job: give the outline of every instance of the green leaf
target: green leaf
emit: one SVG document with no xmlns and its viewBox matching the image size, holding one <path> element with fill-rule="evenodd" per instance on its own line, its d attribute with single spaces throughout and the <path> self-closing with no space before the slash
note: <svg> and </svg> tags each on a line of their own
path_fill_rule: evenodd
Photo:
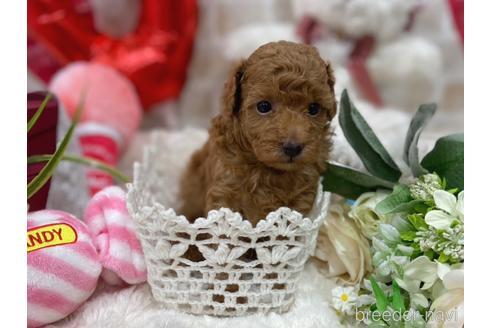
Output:
<svg viewBox="0 0 492 328">
<path fill-rule="evenodd" d="M 414 242 L 409 246 L 411 247 L 415 250 L 414 251 L 412 254 L 411 259 L 413 259 L 421 255 L 421 251 L 419 243 Z"/>
<path fill-rule="evenodd" d="M 339 119 L 340 125 L 347 140 L 360 158 L 368 171 L 372 174 L 382 179 L 394 182 L 398 181 L 401 175 L 401 171 L 381 143 L 370 127 L 351 101 L 346 90 L 344 90 L 341 97 Z"/>
<path fill-rule="evenodd" d="M 385 294 L 376 281 L 373 277 L 370 277 L 371 286 L 373 290 L 373 293 L 376 299 L 376 305 L 378 310 L 382 313 L 387 309 L 389 302 Z"/>
<path fill-rule="evenodd" d="M 44 111 L 48 103 L 51 99 L 52 98 L 52 94 L 48 92 L 45 98 L 38 109 L 35 113 L 31 118 L 27 124 L 27 132 L 29 132 L 36 123 Z"/>
<path fill-rule="evenodd" d="M 327 169 L 323 175 L 323 187 L 325 191 L 329 191 L 350 199 L 357 199 L 362 193 L 379 189 L 393 189 L 394 184 L 388 181 L 383 180 L 377 177 L 371 176 L 361 172 L 352 169 L 348 167 L 339 165 L 332 163 L 327 163 Z"/>
<path fill-rule="evenodd" d="M 446 136 L 438 139 L 432 151 L 429 152 L 422 160 L 421 165 L 429 171 L 437 173 L 441 177 L 446 179 L 448 189 L 449 188 L 457 188 L 460 190 L 464 190 L 464 137 L 463 133 Z"/>
<path fill-rule="evenodd" d="M 422 104 L 418 109 L 412 120 L 408 129 L 404 146 L 404 150 L 403 159 L 411 169 L 412 172 L 415 177 L 418 177 L 426 173 L 426 170 L 422 168 L 419 162 L 418 153 L 418 141 L 421 133 L 425 127 L 428 122 L 432 117 L 435 113 L 437 106 L 434 102 L 431 104 Z"/>
<path fill-rule="evenodd" d="M 52 175 L 58 164 L 61 160 L 73 134 L 76 125 L 79 119 L 83 106 L 85 96 L 82 96 L 81 100 L 78 106 L 71 124 L 66 134 L 60 143 L 56 151 L 41 170 L 31 181 L 27 186 L 27 199 L 29 199 L 39 190 L 43 187 L 45 183 L 49 180 Z"/>
<path fill-rule="evenodd" d="M 424 212 L 427 208 L 425 201 L 419 200 L 411 200 L 411 201 L 399 205 L 395 207 L 391 210 L 384 214 L 389 214 L 406 212 L 407 213 L 420 212 Z"/>
<path fill-rule="evenodd" d="M 401 295 L 401 292 L 399 287 L 395 280 L 393 280 L 392 285 L 392 308 L 397 311 L 401 311 L 401 312 L 405 311 L 405 307 L 403 299 Z"/>
<path fill-rule="evenodd" d="M 408 187 L 404 185 L 395 185 L 393 192 L 380 202 L 376 205 L 375 210 L 377 214 L 383 215 L 391 213 L 395 211 L 399 211 L 399 208 L 402 208 L 403 205 L 412 201 L 413 199 L 411 196 L 410 191 Z"/>
<path fill-rule="evenodd" d="M 454 188 L 446 190 L 448 192 L 453 194 L 457 194 L 459 191 L 459 189 L 457 188 Z"/>
<path fill-rule="evenodd" d="M 62 155 L 62 161 L 68 161 L 80 164 L 98 169 L 105 172 L 109 174 L 113 177 L 121 182 L 125 183 L 130 182 L 130 179 L 114 167 L 108 165 L 103 162 L 90 158 L 73 155 Z M 28 157 L 27 164 L 31 164 L 45 162 L 49 161 L 54 155 L 36 155 Z"/>
<path fill-rule="evenodd" d="M 436 254 L 432 249 L 428 249 L 430 250 L 426 250 L 424 253 L 424 255 L 428 257 L 431 260 L 433 260 Z"/>
<path fill-rule="evenodd" d="M 426 229 L 428 226 L 422 214 L 413 214 L 408 216 L 408 221 L 418 230 L 422 229 Z"/>
<path fill-rule="evenodd" d="M 400 238 L 405 241 L 413 242 L 416 237 L 416 232 L 414 231 L 405 231 L 400 233 Z"/>
<path fill-rule="evenodd" d="M 438 261 L 442 263 L 447 263 L 445 262 L 449 261 L 449 256 L 445 255 L 444 253 L 440 253 L 438 259 Z"/>
</svg>

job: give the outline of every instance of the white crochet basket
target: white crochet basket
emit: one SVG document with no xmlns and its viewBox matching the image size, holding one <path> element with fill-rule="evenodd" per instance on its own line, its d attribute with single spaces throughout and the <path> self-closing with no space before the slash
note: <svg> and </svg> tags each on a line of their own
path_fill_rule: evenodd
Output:
<svg viewBox="0 0 492 328">
<path fill-rule="evenodd" d="M 234 316 L 272 311 L 286 312 L 293 303 L 299 277 L 309 256 L 313 252 L 320 224 L 326 218 L 330 195 L 322 190 L 320 185 L 310 218 L 304 218 L 300 213 L 284 207 L 271 213 L 254 227 L 239 214 L 225 208 L 208 212 L 207 218 L 199 218 L 192 225 L 183 215 L 177 215 L 171 205 L 176 206 L 176 194 L 179 175 L 186 164 L 177 165 L 176 161 L 183 161 L 170 156 L 170 148 L 179 146 L 179 141 L 154 142 L 145 149 L 143 163 L 135 163 L 134 182 L 130 185 L 127 200 L 128 208 L 136 223 L 146 260 L 148 271 L 148 279 L 154 298 L 168 307 L 192 313 L 225 316 Z M 201 253 L 202 261 L 194 262 L 187 258 L 186 253 L 190 247 Z M 185 140 L 180 139 L 186 149 Z"/>
</svg>

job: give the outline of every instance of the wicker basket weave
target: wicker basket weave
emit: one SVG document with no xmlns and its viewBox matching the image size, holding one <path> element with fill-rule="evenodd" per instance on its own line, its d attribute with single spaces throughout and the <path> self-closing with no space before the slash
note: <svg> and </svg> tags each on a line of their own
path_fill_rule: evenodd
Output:
<svg viewBox="0 0 492 328">
<path fill-rule="evenodd" d="M 208 212 L 208 218 L 199 218 L 192 225 L 183 215 L 177 215 L 169 203 L 174 203 L 179 173 L 166 145 L 158 143 L 156 138 L 145 150 L 143 163 L 135 163 L 134 182 L 130 184 L 127 199 L 128 209 L 135 221 L 145 255 L 148 271 L 148 279 L 154 298 L 168 307 L 196 314 L 205 314 L 225 316 L 233 316 L 272 311 L 286 312 L 293 303 L 299 277 L 307 260 L 315 245 L 319 227 L 326 216 L 330 194 L 321 191 L 321 184 L 309 219 L 288 208 L 281 208 L 271 213 L 254 227 L 239 214 L 225 208 Z M 187 254 L 189 247 L 201 253 L 202 260 L 197 262 L 189 261 Z"/>
</svg>

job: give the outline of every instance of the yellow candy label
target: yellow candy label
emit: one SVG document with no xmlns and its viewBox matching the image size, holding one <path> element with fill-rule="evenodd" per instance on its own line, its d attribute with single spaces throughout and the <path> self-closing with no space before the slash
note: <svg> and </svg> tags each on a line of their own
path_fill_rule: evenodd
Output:
<svg viewBox="0 0 492 328">
<path fill-rule="evenodd" d="M 53 224 L 45 225 L 38 227 L 32 228 L 27 231 L 27 252 L 29 252 L 48 247 L 67 244 L 75 243 L 77 240 L 77 233 L 73 227 L 64 223 L 59 224 Z"/>
</svg>

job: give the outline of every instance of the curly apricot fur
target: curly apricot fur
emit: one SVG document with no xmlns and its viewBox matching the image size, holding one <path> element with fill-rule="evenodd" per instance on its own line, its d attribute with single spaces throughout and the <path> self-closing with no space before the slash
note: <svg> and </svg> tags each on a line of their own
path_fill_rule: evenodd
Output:
<svg viewBox="0 0 492 328">
<path fill-rule="evenodd" d="M 233 70 L 225 85 L 221 113 L 213 119 L 208 140 L 202 149 L 194 153 L 181 180 L 181 198 L 183 202 L 180 212 L 192 221 L 196 218 L 204 216 L 210 210 L 226 207 L 239 212 L 254 225 L 272 211 L 284 205 L 307 215 L 313 204 L 320 174 L 324 171 L 330 148 L 330 123 L 336 112 L 336 102 L 334 92 L 334 77 L 330 65 L 322 60 L 314 47 L 283 41 L 266 44 L 260 47 L 247 59 L 240 62 Z M 294 142 L 303 146 L 302 154 L 292 159 L 283 153 L 281 146 L 287 142 Z M 266 114 L 260 114 L 255 107 L 262 100 L 272 103 L 272 111 Z M 314 102 L 320 105 L 321 110 L 317 116 L 308 115 L 309 104 Z M 233 110 L 239 93 L 240 97 L 239 112 Z M 241 88 L 240 94 L 236 88 Z"/>
</svg>

